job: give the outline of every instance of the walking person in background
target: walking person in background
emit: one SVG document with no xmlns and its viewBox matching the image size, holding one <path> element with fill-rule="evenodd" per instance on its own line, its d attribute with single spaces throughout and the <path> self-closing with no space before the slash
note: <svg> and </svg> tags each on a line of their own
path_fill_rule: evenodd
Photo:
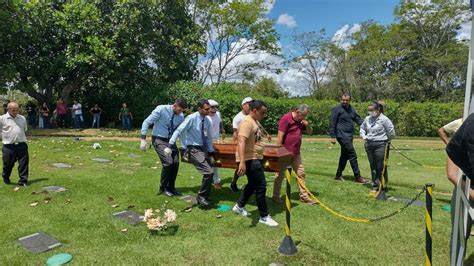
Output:
<svg viewBox="0 0 474 266">
<path fill-rule="evenodd" d="M 94 104 L 94 105 L 90 110 L 91 115 L 92 113 L 93 119 L 92 126 L 91 126 L 93 129 L 95 124 L 97 128 L 100 128 L 100 119 L 102 111 L 102 109 L 97 105 L 99 104 Z"/>
<path fill-rule="evenodd" d="M 365 140 L 365 147 L 370 165 L 372 182 L 373 184 L 373 189 L 371 193 L 376 193 L 381 185 L 382 178 L 384 178 L 384 187 L 381 188 L 385 191 L 387 190 L 388 176 L 386 161 L 388 160 L 391 139 L 395 138 L 395 130 L 393 124 L 390 119 L 383 114 L 383 107 L 379 102 L 374 102 L 368 105 L 368 111 L 369 115 L 365 118 L 360 128 L 360 137 Z"/>
<path fill-rule="evenodd" d="M 132 114 L 128 107 L 126 103 L 123 103 L 119 113 L 119 120 L 123 121 L 122 122 L 123 129 L 127 131 L 131 130 L 131 121 L 133 118 Z"/>
<path fill-rule="evenodd" d="M 57 104 L 55 110 L 57 118 L 57 127 L 60 128 L 66 128 L 67 111 L 67 106 L 65 102 L 61 97 L 57 102 Z"/>
<path fill-rule="evenodd" d="M 214 101 L 216 100 L 209 100 L 210 108 L 211 108 L 208 117 L 211 122 L 211 129 L 210 136 L 212 140 L 212 142 L 218 141 L 222 137 L 223 139 L 224 134 L 224 130 L 221 115 L 219 111 L 218 110 L 218 102 Z M 221 184 L 221 180 L 219 174 L 219 168 L 217 167 L 213 167 L 214 172 L 213 181 L 214 186 L 217 190 L 222 188 Z"/>
<path fill-rule="evenodd" d="M 29 171 L 29 158 L 27 141 L 25 133 L 27 130 L 27 123 L 25 117 L 19 114 L 19 105 L 15 102 L 9 102 L 7 108 L 7 113 L 1 116 L 0 117 L 0 124 L 3 146 L 2 152 L 3 162 L 3 170 L 2 174 L 4 184 L 11 184 L 10 176 L 15 163 L 18 161 L 19 186 L 27 186 Z"/>
<path fill-rule="evenodd" d="M 242 120 L 250 113 L 250 103 L 252 102 L 252 98 L 251 97 L 247 97 L 242 100 L 241 105 L 241 112 L 234 116 L 232 123 L 233 131 L 233 141 L 237 142 L 238 140 L 238 129 Z M 233 178 L 231 182 L 230 187 L 232 192 L 239 192 L 239 187 L 238 189 L 237 182 L 239 178 L 238 171 L 239 170 L 235 170 Z M 239 163 L 238 160 L 237 163 Z"/>
<path fill-rule="evenodd" d="M 75 129 L 82 128 L 83 120 L 82 105 L 76 100 L 74 100 L 74 104 L 73 104 L 72 109 L 74 125 Z"/>
<path fill-rule="evenodd" d="M 27 105 L 28 125 L 30 126 L 33 130 L 36 126 L 36 117 L 37 113 L 36 106 L 33 102 L 29 101 Z"/>
<path fill-rule="evenodd" d="M 39 109 L 39 127 L 40 129 L 49 128 L 49 119 L 50 111 L 45 101 Z"/>
<path fill-rule="evenodd" d="M 356 151 L 353 145 L 353 139 L 354 123 L 361 125 L 363 121 L 354 108 L 350 105 L 351 97 L 349 94 L 343 94 L 341 98 L 341 104 L 332 109 L 330 128 L 331 143 L 334 144 L 337 142 L 340 144 L 341 150 L 338 166 L 335 179 L 341 181 L 345 181 L 342 175 L 348 160 L 349 160 L 356 182 L 361 183 L 366 183 L 366 180 L 361 176 L 358 164 Z"/>
</svg>

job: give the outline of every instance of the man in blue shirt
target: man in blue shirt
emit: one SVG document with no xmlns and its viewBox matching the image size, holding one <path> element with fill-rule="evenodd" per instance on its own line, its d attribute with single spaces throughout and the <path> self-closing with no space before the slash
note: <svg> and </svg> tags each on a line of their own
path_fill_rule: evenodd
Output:
<svg viewBox="0 0 474 266">
<path fill-rule="evenodd" d="M 185 121 L 176 129 L 169 141 L 169 145 L 174 146 L 179 135 L 179 137 L 182 145 L 185 149 L 189 156 L 189 160 L 203 176 L 202 180 L 202 184 L 197 197 L 197 201 L 200 206 L 210 206 L 209 198 L 211 191 L 211 187 L 213 180 L 213 169 L 211 165 L 211 157 L 213 157 L 214 150 L 210 134 L 211 132 L 211 121 L 205 116 L 209 115 L 210 105 L 207 100 L 202 99 L 198 100 L 197 107 L 198 111 L 186 117 Z M 172 153 L 171 148 L 167 148 L 163 151 L 168 154 Z"/>
<path fill-rule="evenodd" d="M 185 101 L 181 99 L 177 99 L 173 105 L 158 105 L 147 118 L 143 121 L 141 131 L 141 140 L 140 149 L 146 150 L 147 144 L 146 139 L 147 131 L 150 125 L 153 125 L 152 136 L 152 143 L 159 157 L 162 164 L 162 168 L 160 186 L 160 192 L 167 196 L 176 196 L 182 194 L 176 190 L 175 183 L 179 167 L 179 153 L 176 145 L 169 145 L 168 143 L 173 133 L 176 129 L 184 120 L 183 110 L 187 108 L 187 105 Z M 167 147 L 172 151 L 169 154 L 164 152 Z"/>
</svg>

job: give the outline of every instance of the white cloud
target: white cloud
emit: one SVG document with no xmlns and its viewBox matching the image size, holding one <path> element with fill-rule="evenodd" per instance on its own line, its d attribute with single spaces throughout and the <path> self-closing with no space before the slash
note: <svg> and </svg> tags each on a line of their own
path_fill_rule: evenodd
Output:
<svg viewBox="0 0 474 266">
<path fill-rule="evenodd" d="M 291 16 L 286 13 L 284 13 L 279 16 L 276 23 L 280 25 L 283 25 L 291 29 L 291 28 L 295 28 L 297 25 L 296 21 L 293 16 Z"/>
<path fill-rule="evenodd" d="M 359 24 L 354 24 L 351 28 L 349 24 L 345 24 L 338 30 L 335 33 L 331 39 L 331 41 L 341 48 L 342 48 L 346 50 L 352 45 L 350 38 L 351 35 L 361 30 L 361 25 Z"/>
<path fill-rule="evenodd" d="M 461 23 L 461 27 L 459 31 L 458 30 L 457 39 L 460 40 L 470 40 L 471 34 L 471 21 L 468 21 L 462 24 Z"/>
</svg>

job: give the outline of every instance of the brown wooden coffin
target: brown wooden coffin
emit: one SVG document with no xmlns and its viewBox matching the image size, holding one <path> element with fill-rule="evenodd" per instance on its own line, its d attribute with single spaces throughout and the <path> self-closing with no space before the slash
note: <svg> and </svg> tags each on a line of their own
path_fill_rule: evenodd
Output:
<svg viewBox="0 0 474 266">
<path fill-rule="evenodd" d="M 291 153 L 284 147 L 280 145 L 270 144 L 265 144 L 263 164 L 264 164 L 264 170 L 271 172 L 278 172 L 281 165 L 286 165 L 290 163 L 291 157 Z M 237 169 L 237 165 L 235 157 L 237 147 L 237 143 L 233 142 L 231 143 L 215 142 L 214 144 L 216 164 L 215 162 L 216 167 Z"/>
</svg>

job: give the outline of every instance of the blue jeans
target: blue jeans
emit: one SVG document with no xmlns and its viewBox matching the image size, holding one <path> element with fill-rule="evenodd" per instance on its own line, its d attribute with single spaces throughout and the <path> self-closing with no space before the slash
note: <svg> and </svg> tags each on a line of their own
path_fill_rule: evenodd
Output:
<svg viewBox="0 0 474 266">
<path fill-rule="evenodd" d="M 131 128 L 131 123 L 130 116 L 122 116 L 122 121 L 123 129 L 128 130 L 132 129 Z"/>
<path fill-rule="evenodd" d="M 82 114 L 75 114 L 74 117 L 74 124 L 75 128 L 82 128 L 82 123 L 83 119 Z"/>
<path fill-rule="evenodd" d="M 36 122 L 35 124 L 36 120 L 36 116 L 34 115 L 29 115 L 28 118 L 28 122 L 30 127 L 34 129 L 36 125 L 35 126 Z"/>
<path fill-rule="evenodd" d="M 93 118 L 92 127 L 93 129 L 95 124 L 96 125 L 98 129 L 100 126 L 100 114 L 93 114 Z"/>
</svg>

